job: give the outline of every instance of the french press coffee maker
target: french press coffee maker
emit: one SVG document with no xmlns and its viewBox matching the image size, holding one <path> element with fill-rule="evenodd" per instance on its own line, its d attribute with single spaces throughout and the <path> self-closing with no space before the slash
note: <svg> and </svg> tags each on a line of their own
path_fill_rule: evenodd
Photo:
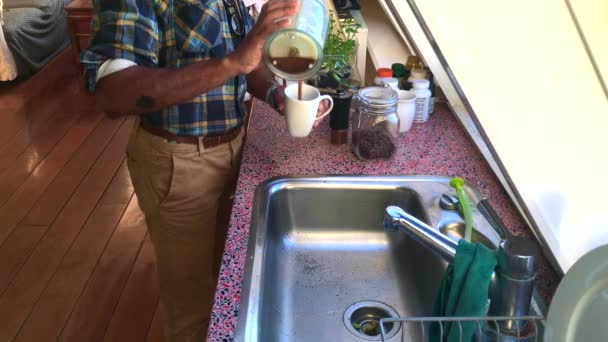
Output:
<svg viewBox="0 0 608 342">
<path fill-rule="evenodd" d="M 329 12 L 323 0 L 306 0 L 301 2 L 298 14 L 292 18 L 292 22 L 289 27 L 276 32 L 269 37 L 264 45 L 263 54 L 264 63 L 275 76 L 291 81 L 301 81 L 313 77 L 321 67 L 323 60 L 323 51 L 329 28 Z"/>
</svg>

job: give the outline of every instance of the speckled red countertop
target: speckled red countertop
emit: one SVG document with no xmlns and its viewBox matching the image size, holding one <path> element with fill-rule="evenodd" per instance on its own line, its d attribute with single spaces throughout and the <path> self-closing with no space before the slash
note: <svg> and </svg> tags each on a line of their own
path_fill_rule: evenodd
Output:
<svg viewBox="0 0 608 342">
<path fill-rule="evenodd" d="M 244 152 L 222 265 L 209 331 L 208 341 L 233 341 L 240 299 L 241 287 L 255 187 L 269 178 L 286 175 L 348 174 L 391 175 L 423 175 L 460 176 L 480 190 L 482 195 L 490 199 L 492 205 L 507 227 L 516 235 L 530 236 L 530 232 L 497 179 L 483 158 L 447 107 L 439 105 L 436 112 L 427 123 L 416 125 L 401 137 L 397 154 L 391 161 L 360 161 L 351 153 L 348 145 L 337 146 L 329 144 L 329 128 L 327 123 L 323 124 L 307 138 L 293 139 L 287 132 L 284 119 L 259 100 L 255 106 Z M 548 303 L 558 283 L 556 274 L 543 259 L 538 283 L 541 294 Z"/>
</svg>

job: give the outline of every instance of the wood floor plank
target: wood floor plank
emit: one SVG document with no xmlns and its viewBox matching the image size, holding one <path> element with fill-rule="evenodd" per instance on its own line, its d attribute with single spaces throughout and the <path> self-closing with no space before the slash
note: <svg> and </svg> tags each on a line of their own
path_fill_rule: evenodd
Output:
<svg viewBox="0 0 608 342">
<path fill-rule="evenodd" d="M 66 93 L 71 85 L 67 84 L 58 87 L 57 92 L 50 92 L 40 95 L 37 100 L 39 104 L 44 102 L 44 106 L 37 105 L 30 110 L 28 108 L 14 112 L 10 110 L 3 110 L 3 115 L 10 117 L 17 117 L 7 124 L 13 127 L 11 133 L 12 138 L 8 138 L 0 147 L 0 171 L 3 171 L 11 167 L 15 161 L 31 144 L 34 140 L 39 139 L 45 134 L 48 134 L 51 124 L 48 123 L 51 118 L 54 121 L 60 118 L 64 118 L 72 114 L 62 109 L 62 104 L 67 102 L 65 98 L 56 94 Z M 6 129 L 4 126 L 2 130 Z"/>
<path fill-rule="evenodd" d="M 19 134 L 28 122 L 28 116 L 23 114 L 18 107 L 1 107 L 0 124 L 0 171 L 2 171 L 9 167 L 7 163 L 11 160 L 14 160 L 19 153 L 21 149 L 12 147 L 25 144 L 28 142 L 22 142 L 16 141 L 18 137 L 29 140 L 29 137 L 24 137 Z"/>
<path fill-rule="evenodd" d="M 82 117 L 78 121 L 67 133 L 53 149 L 51 153 L 38 165 L 27 179 L 4 204 L 0 206 L 0 244 L 4 242 L 18 222 L 24 218 L 49 185 L 60 172 L 63 167 L 68 163 L 79 147 L 88 137 L 103 117 L 101 113 Z"/>
<path fill-rule="evenodd" d="M 7 168 L 7 163 L 13 161 L 22 153 L 27 149 L 34 140 L 39 139 L 41 135 L 48 131 L 49 122 L 58 119 L 55 117 L 67 116 L 80 113 L 70 112 L 64 108 L 70 108 L 70 103 L 75 102 L 79 102 L 89 99 L 77 95 L 79 92 L 76 81 L 68 74 L 64 74 L 59 83 L 53 89 L 46 89 L 40 93 L 27 95 L 27 100 L 23 106 L 6 108 L 0 105 L 6 125 L 0 129 L 4 134 L 3 143 L 0 147 L 0 172 Z"/>
<path fill-rule="evenodd" d="M 49 63 L 47 67 L 27 80 L 18 82 L 14 84 L 0 87 L 0 113 L 6 114 L 0 117 L 0 144 L 4 145 L 20 132 L 27 124 L 29 119 L 34 117 L 28 114 L 40 107 L 40 99 L 50 94 L 55 95 L 67 93 L 63 90 L 57 91 L 68 82 L 76 84 L 81 83 L 75 72 L 76 71 L 70 60 L 68 54 L 63 53 Z"/>
<path fill-rule="evenodd" d="M 54 148 L 57 143 L 61 140 L 68 131 L 79 119 L 77 115 L 71 115 L 63 114 L 52 121 L 52 124 L 47 125 L 49 130 L 38 136 L 39 140 L 35 140 L 13 163 L 10 168 L 4 171 L 0 176 L 0 206 L 4 204 L 8 199 L 23 183 L 34 170 Z"/>
<path fill-rule="evenodd" d="M 154 317 L 147 335 L 146 342 L 164 342 L 164 338 L 162 321 L 163 317 L 163 310 L 162 305 L 159 301 L 159 303 L 154 314 Z"/>
<path fill-rule="evenodd" d="M 4 173 L 18 162 L 20 156 L 31 146 L 33 138 L 41 139 L 51 134 L 50 130 L 51 126 L 65 126 L 67 120 L 71 119 L 69 113 L 61 113 L 56 122 L 49 124 L 48 121 L 53 115 L 53 111 L 58 110 L 60 106 L 60 99 L 56 99 L 48 105 L 53 109 L 47 110 L 48 107 L 43 110 L 39 110 L 43 114 L 32 113 L 28 113 L 28 116 L 33 116 L 32 122 L 24 123 L 23 127 L 16 131 L 15 136 L 5 143 L 0 150 L 0 172 Z M 30 154 L 32 153 L 33 149 L 30 149 Z M 16 114 L 23 115 L 21 112 Z"/>
<path fill-rule="evenodd" d="M 105 192 L 100 201 L 100 203 L 116 203 L 127 204 L 130 202 L 133 192 L 133 187 L 127 165 L 126 158 L 118 171 L 117 170 L 117 175 L 113 178 L 112 183 L 107 192 Z"/>
<path fill-rule="evenodd" d="M 0 341 L 11 341 L 17 333 L 36 301 L 55 272 L 62 259 L 98 202 L 109 183 L 124 159 L 124 149 L 132 127 L 132 119 L 127 119 L 90 171 L 51 226 L 22 268 L 13 279 L 0 298 Z"/>
<path fill-rule="evenodd" d="M 40 197 L 38 201 L 23 220 L 22 222 L 26 224 L 37 225 L 50 225 L 57 216 L 65 204 L 89 171 L 92 166 L 99 157 L 119 128 L 124 120 L 113 120 L 108 118 L 104 118 L 78 150 L 69 162 L 61 171 Z M 113 191 L 122 191 L 129 195 L 129 186 L 125 186 Z M 115 189 L 115 187 L 111 187 L 108 189 Z"/>
<path fill-rule="evenodd" d="M 36 94 L 45 90 L 55 88 L 60 82 L 60 78 L 67 74 L 73 79 L 78 79 L 77 71 L 72 61 L 70 48 L 67 47 L 48 63 L 47 66 L 31 77 L 26 80 L 11 82 L 0 82 L 0 106 L 12 106 L 17 107 L 25 103 L 36 96 Z"/>
<path fill-rule="evenodd" d="M 66 255 L 27 319 L 23 325 L 14 341 L 55 341 L 59 335 L 78 299 L 125 209 L 126 205 L 122 204 L 100 204 L 96 208 Z"/>
<path fill-rule="evenodd" d="M 136 261 L 124 291 L 121 296 L 104 337 L 103 342 L 145 341 L 154 316 L 154 312 L 159 300 L 159 290 L 155 258 L 154 249 L 149 235 L 145 240 L 142 248 Z"/>
<path fill-rule="evenodd" d="M 0 248 L 0 289 L 4 289 L 12 278 L 21 267 L 48 228 L 47 226 L 41 226 L 19 225 L 14 231 L 8 240 Z"/>
<path fill-rule="evenodd" d="M 137 200 L 134 196 L 94 271 L 85 289 L 69 319 L 60 337 L 60 341 L 69 341 L 78 342 L 82 341 L 95 342 L 103 339 L 107 327 L 128 279 L 139 251 L 142 247 L 146 232 L 145 219 L 137 204 Z"/>
</svg>

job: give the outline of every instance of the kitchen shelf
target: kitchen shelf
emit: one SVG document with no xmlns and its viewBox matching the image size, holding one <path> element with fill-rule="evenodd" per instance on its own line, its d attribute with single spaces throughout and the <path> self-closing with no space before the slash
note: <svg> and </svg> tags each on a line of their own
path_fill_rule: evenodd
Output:
<svg viewBox="0 0 608 342">
<path fill-rule="evenodd" d="M 406 41 L 394 27 L 390 19 L 384 11 L 380 2 L 382 0 L 366 0 L 360 2 L 361 6 L 361 13 L 368 29 L 368 50 L 372 65 L 374 69 L 381 67 L 389 67 L 394 63 L 405 63 L 407 57 L 412 54 L 409 49 Z"/>
</svg>

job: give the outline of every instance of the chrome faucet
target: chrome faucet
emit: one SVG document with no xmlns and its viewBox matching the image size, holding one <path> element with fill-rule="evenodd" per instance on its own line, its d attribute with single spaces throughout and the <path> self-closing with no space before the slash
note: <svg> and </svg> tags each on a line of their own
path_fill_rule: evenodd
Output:
<svg viewBox="0 0 608 342">
<path fill-rule="evenodd" d="M 497 250 L 497 258 L 498 262 L 493 276 L 489 291 L 490 304 L 489 315 L 494 316 L 527 316 L 529 313 L 536 273 L 539 251 L 535 243 L 531 240 L 510 235 L 507 230 L 502 227 L 498 232 L 503 239 L 500 243 Z M 396 206 L 388 206 L 385 211 L 383 222 L 385 229 L 392 231 L 402 230 L 409 236 L 416 240 L 448 262 L 452 262 L 455 256 L 457 243 L 445 235 Z M 524 329 L 525 320 L 509 320 L 499 322 L 501 334 L 517 334 Z M 495 216 L 490 220 L 498 220 Z"/>
<path fill-rule="evenodd" d="M 395 206 L 390 206 L 386 208 L 383 224 L 384 228 L 390 231 L 404 230 L 410 236 L 418 241 L 434 252 L 438 254 L 445 260 L 449 262 L 453 261 L 455 256 L 457 244 L 447 236 L 436 230 L 409 214 L 399 207 Z"/>
</svg>

